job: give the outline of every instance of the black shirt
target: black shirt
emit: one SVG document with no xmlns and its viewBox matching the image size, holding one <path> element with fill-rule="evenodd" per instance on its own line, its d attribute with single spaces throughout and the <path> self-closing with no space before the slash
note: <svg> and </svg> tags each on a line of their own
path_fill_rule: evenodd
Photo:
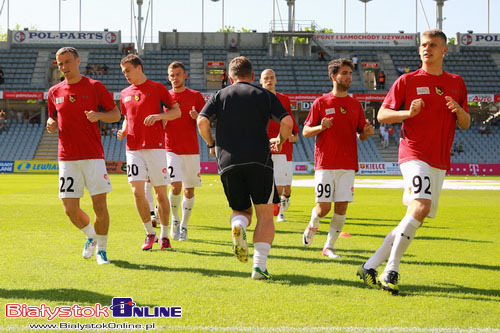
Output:
<svg viewBox="0 0 500 333">
<path fill-rule="evenodd" d="M 269 119 L 279 122 L 288 114 L 276 96 L 267 90 L 245 82 L 239 82 L 219 91 L 210 98 L 200 114 L 212 121 L 217 119 L 216 132 L 216 154 L 219 171 L 221 174 L 237 165 L 256 164 L 271 168 L 273 167 L 267 129 Z"/>
</svg>

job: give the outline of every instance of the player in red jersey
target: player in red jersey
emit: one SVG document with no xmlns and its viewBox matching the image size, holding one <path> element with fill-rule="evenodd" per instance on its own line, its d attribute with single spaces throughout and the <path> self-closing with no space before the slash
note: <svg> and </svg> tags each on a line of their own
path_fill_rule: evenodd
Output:
<svg viewBox="0 0 500 333">
<path fill-rule="evenodd" d="M 82 76 L 79 70 L 80 60 L 77 50 L 71 47 L 63 47 L 57 51 L 56 56 L 57 65 L 65 80 L 50 88 L 48 94 L 48 116 L 46 128 L 49 133 L 53 133 L 59 129 L 59 145 L 58 149 L 59 171 L 59 196 L 62 201 L 65 212 L 73 224 L 83 232 L 87 238 L 82 254 L 85 259 L 91 258 L 97 245 L 97 252 L 96 257 L 98 264 L 109 264 L 106 251 L 107 237 L 109 226 L 109 216 L 106 200 L 106 194 L 112 190 L 106 168 L 98 121 L 110 123 L 120 121 L 120 112 L 114 102 L 112 95 L 101 82 Z M 96 215 L 94 226 L 90 223 L 90 218 L 80 207 L 80 198 L 83 197 L 84 187 L 88 190 L 92 198 L 93 208 Z M 98 112 L 99 107 L 103 108 L 107 112 Z"/>
<path fill-rule="evenodd" d="M 374 127 L 367 122 L 360 102 L 348 95 L 348 90 L 352 81 L 352 71 L 354 66 L 351 60 L 343 59 L 335 59 L 329 63 L 328 72 L 333 84 L 333 88 L 331 92 L 315 100 L 304 124 L 303 133 L 304 137 L 310 137 L 317 136 L 315 150 L 315 181 L 316 205 L 313 209 L 310 221 L 303 235 L 303 246 L 310 246 L 320 224 L 320 220 L 328 214 L 331 208 L 331 203 L 334 202 L 334 213 L 331 220 L 327 239 L 321 255 L 331 258 L 338 258 L 334 246 L 345 223 L 348 203 L 353 201 L 354 195 L 354 181 L 355 173 L 358 169 L 357 139 L 366 140 L 374 133 Z"/>
<path fill-rule="evenodd" d="M 377 118 L 382 123 L 403 122 L 399 150 L 399 162 L 405 186 L 403 198 L 404 204 L 408 206 L 406 214 L 397 227 L 388 234 L 380 248 L 356 272 L 368 287 L 377 288 L 381 287 L 395 295 L 399 292 L 398 282 L 400 260 L 426 217 L 435 218 L 440 193 L 446 171 L 450 165 L 450 150 L 453 142 L 456 126 L 466 130 L 470 125 L 470 117 L 468 113 L 467 92 L 463 79 L 459 76 L 443 71 L 443 60 L 448 50 L 446 35 L 438 29 L 426 31 L 421 35 L 419 52 L 422 63 L 421 69 L 401 76 L 393 85 L 383 103 Z M 377 267 L 388 258 L 384 272 L 377 282 Z"/>
<path fill-rule="evenodd" d="M 272 151 L 272 156 L 274 167 L 274 178 L 278 193 L 280 197 L 279 212 L 277 216 L 277 222 L 285 221 L 284 211 L 288 210 L 290 202 L 292 177 L 293 175 L 293 164 L 292 160 L 293 148 L 293 143 L 297 142 L 299 130 L 295 119 L 292 114 L 290 100 L 286 95 L 276 92 L 276 85 L 277 81 L 275 73 L 272 69 L 266 69 L 261 72 L 260 83 L 262 87 L 270 91 L 277 96 L 281 103 L 292 118 L 293 122 L 293 127 L 292 134 L 284 144 L 283 144 L 281 152 Z M 280 128 L 280 124 L 275 122 L 269 122 L 268 129 L 269 138 L 276 138 L 279 133 Z"/>
<path fill-rule="evenodd" d="M 185 82 L 187 75 L 184 65 L 180 62 L 175 61 L 170 64 L 168 68 L 168 79 L 171 83 L 173 88 L 170 91 L 175 100 L 179 103 L 182 115 L 179 119 L 167 122 L 165 129 L 165 145 L 167 153 L 167 164 L 171 179 L 171 185 L 169 196 L 172 214 L 171 237 L 178 240 L 183 241 L 188 239 L 188 223 L 194 204 L 194 187 L 201 187 L 200 168 L 200 156 L 196 121 L 199 113 L 203 108 L 205 104 L 205 100 L 200 92 L 190 89 L 185 86 Z M 184 185 L 184 194 L 182 202 L 182 221 L 179 216 L 179 206 L 181 199 L 181 190 Z"/>
<path fill-rule="evenodd" d="M 127 137 L 127 148 L 126 152 L 128 180 L 132 188 L 137 209 L 147 234 L 142 250 L 150 250 L 158 239 L 152 225 L 150 211 L 145 192 L 145 182 L 149 180 L 155 190 L 158 204 L 158 211 L 161 227 L 161 250 L 170 250 L 171 246 L 168 233 L 169 203 L 167 193 L 167 187 L 169 180 L 166 159 L 164 151 L 164 136 L 163 121 L 173 120 L 181 116 L 178 104 L 172 97 L 165 86 L 157 82 L 148 80 L 144 73 L 142 60 L 138 56 L 131 54 L 121 60 L 121 69 L 127 80 L 131 85 L 120 92 L 120 100 L 122 112 L 125 117 L 122 127 L 117 133 L 117 138 L 121 140 Z M 167 106 L 170 110 L 164 113 L 161 106 Z"/>
</svg>

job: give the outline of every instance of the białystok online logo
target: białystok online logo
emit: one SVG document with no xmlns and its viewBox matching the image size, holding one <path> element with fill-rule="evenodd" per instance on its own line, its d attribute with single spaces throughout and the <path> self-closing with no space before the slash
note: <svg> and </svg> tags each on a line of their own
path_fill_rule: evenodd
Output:
<svg viewBox="0 0 500 333">
<path fill-rule="evenodd" d="M 178 318 L 182 318 L 182 307 L 176 306 L 165 307 L 159 306 L 152 307 L 144 306 L 137 306 L 131 297 L 114 297 L 111 306 L 103 306 L 98 303 L 93 306 L 82 306 L 75 304 L 72 306 L 56 306 L 52 308 L 43 304 L 39 306 L 30 306 L 26 304 L 11 303 L 5 304 L 5 316 L 9 318 L 45 318 L 50 321 L 56 318 L 88 318 L 129 317 L 153 318 L 157 317 Z"/>
</svg>

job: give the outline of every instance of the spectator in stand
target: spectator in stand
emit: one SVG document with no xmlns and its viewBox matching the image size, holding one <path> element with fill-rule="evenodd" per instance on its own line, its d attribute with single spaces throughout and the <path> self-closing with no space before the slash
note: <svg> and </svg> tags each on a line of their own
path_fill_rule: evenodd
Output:
<svg viewBox="0 0 500 333">
<path fill-rule="evenodd" d="M 394 127 L 391 125 L 393 124 L 389 125 L 388 129 L 387 130 L 389 137 L 390 140 L 391 136 L 392 138 L 395 131 Z M 396 138 L 395 141 L 397 141 Z"/>
<path fill-rule="evenodd" d="M 116 137 L 118 129 L 117 126 L 117 124 L 113 124 L 112 127 L 111 132 L 112 136 L 115 136 Z"/>
<path fill-rule="evenodd" d="M 93 67 L 89 64 L 87 64 L 86 69 L 86 73 L 87 75 L 91 75 L 92 73 L 92 69 Z"/>
<path fill-rule="evenodd" d="M 325 54 L 323 50 L 320 50 L 318 54 L 318 60 L 322 61 L 326 61 L 325 56 Z"/>
<path fill-rule="evenodd" d="M 29 112 L 27 111 L 25 111 L 23 115 L 23 124 L 28 124 L 30 116 Z"/>
<path fill-rule="evenodd" d="M 479 129 L 479 133 L 482 135 L 483 134 L 487 134 L 486 131 L 487 127 L 486 129 L 486 124 L 484 123 L 482 123 Z"/>
<path fill-rule="evenodd" d="M 109 70 L 108 66 L 105 64 L 102 66 L 102 73 L 105 75 L 107 75 Z"/>
<path fill-rule="evenodd" d="M 237 43 L 234 38 L 233 38 L 230 43 L 229 46 L 229 50 L 232 51 L 236 51 L 237 49 Z"/>
<path fill-rule="evenodd" d="M 397 67 L 397 69 L 399 76 L 405 73 L 405 68 L 401 65 Z"/>
<path fill-rule="evenodd" d="M 464 144 L 461 142 L 458 144 L 457 151 L 459 154 L 463 152 L 464 152 Z"/>
<path fill-rule="evenodd" d="M 17 119 L 17 124 L 22 124 L 23 120 L 23 112 L 21 111 L 17 111 L 17 115 L 16 113 Z"/>
<path fill-rule="evenodd" d="M 354 66 L 354 70 L 357 70 L 358 68 L 358 58 L 357 56 L 353 56 L 352 59 L 353 64 Z"/>
<path fill-rule="evenodd" d="M 384 72 L 385 71 L 381 71 L 379 75 L 378 80 L 379 85 L 378 89 L 385 89 L 386 76 Z"/>
<path fill-rule="evenodd" d="M 8 132 L 8 128 L 7 120 L 5 118 L 5 112 L 4 110 L 0 110 L 0 135 L 3 132 Z"/>
<path fill-rule="evenodd" d="M 226 69 L 224 67 L 224 69 L 223 73 L 221 77 L 222 81 L 222 88 L 225 88 L 227 85 L 227 81 L 228 77 Z"/>
<path fill-rule="evenodd" d="M 123 43 L 121 51 L 122 55 L 126 55 L 127 53 L 127 46 L 124 44 Z"/>
<path fill-rule="evenodd" d="M 3 69 L 0 65 L 0 85 L 4 83 L 5 79 L 4 81 L 4 74 Z"/>
<path fill-rule="evenodd" d="M 132 43 L 130 43 L 127 48 L 127 53 L 130 54 L 134 53 L 134 48 Z"/>
<path fill-rule="evenodd" d="M 404 71 L 405 74 L 410 72 L 410 67 L 409 66 L 405 66 Z"/>
</svg>

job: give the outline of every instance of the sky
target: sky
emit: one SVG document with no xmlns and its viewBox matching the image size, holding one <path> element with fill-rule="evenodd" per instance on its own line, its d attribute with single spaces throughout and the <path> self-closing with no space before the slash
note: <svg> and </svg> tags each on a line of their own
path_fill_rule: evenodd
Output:
<svg viewBox="0 0 500 333">
<path fill-rule="evenodd" d="M 147 20 L 145 40 L 158 40 L 158 31 L 202 32 L 202 6 L 204 10 L 204 18 L 203 31 L 214 32 L 222 28 L 222 3 L 224 3 L 224 25 L 264 32 L 269 32 L 273 18 L 273 3 L 276 3 L 275 18 L 288 21 L 288 9 L 286 0 L 203 0 L 143 0 L 143 16 L 146 17 L 147 8 L 151 1 L 153 8 L 153 23 L 151 35 L 151 14 Z M 7 3 L 9 3 L 9 29 L 14 29 L 17 23 L 22 28 L 35 26 L 37 30 L 54 31 L 59 30 L 59 4 L 61 4 L 61 30 L 79 31 L 79 6 L 81 2 L 81 28 L 85 31 L 102 31 L 106 28 L 112 31 L 121 31 L 123 43 L 131 40 L 131 0 L 0 0 L 0 8 L 3 2 L 3 9 L 0 15 L 0 29 L 7 31 Z M 436 2 L 432 0 L 372 0 L 366 4 L 367 11 L 366 30 L 370 33 L 396 33 L 401 30 L 410 33 L 436 27 Z M 345 29 L 349 33 L 365 33 L 364 16 L 365 4 L 358 0 L 296 0 L 296 13 L 295 18 L 298 24 L 309 26 L 312 21 L 321 28 L 329 28 L 336 32 L 344 33 L 344 1 L 346 1 L 347 20 Z M 446 0 L 443 11 L 443 31 L 451 38 L 458 32 L 466 33 L 470 29 L 477 33 L 488 33 L 488 0 Z M 490 0 L 490 33 L 500 33 L 500 21 L 495 14 L 500 13 L 500 0 Z M 134 5 L 137 15 L 137 0 L 133 0 Z M 132 25 L 132 35 L 136 36 L 134 25 Z M 429 24 L 427 24 L 424 14 L 424 9 Z M 419 9 L 416 14 L 416 3 Z"/>
</svg>

